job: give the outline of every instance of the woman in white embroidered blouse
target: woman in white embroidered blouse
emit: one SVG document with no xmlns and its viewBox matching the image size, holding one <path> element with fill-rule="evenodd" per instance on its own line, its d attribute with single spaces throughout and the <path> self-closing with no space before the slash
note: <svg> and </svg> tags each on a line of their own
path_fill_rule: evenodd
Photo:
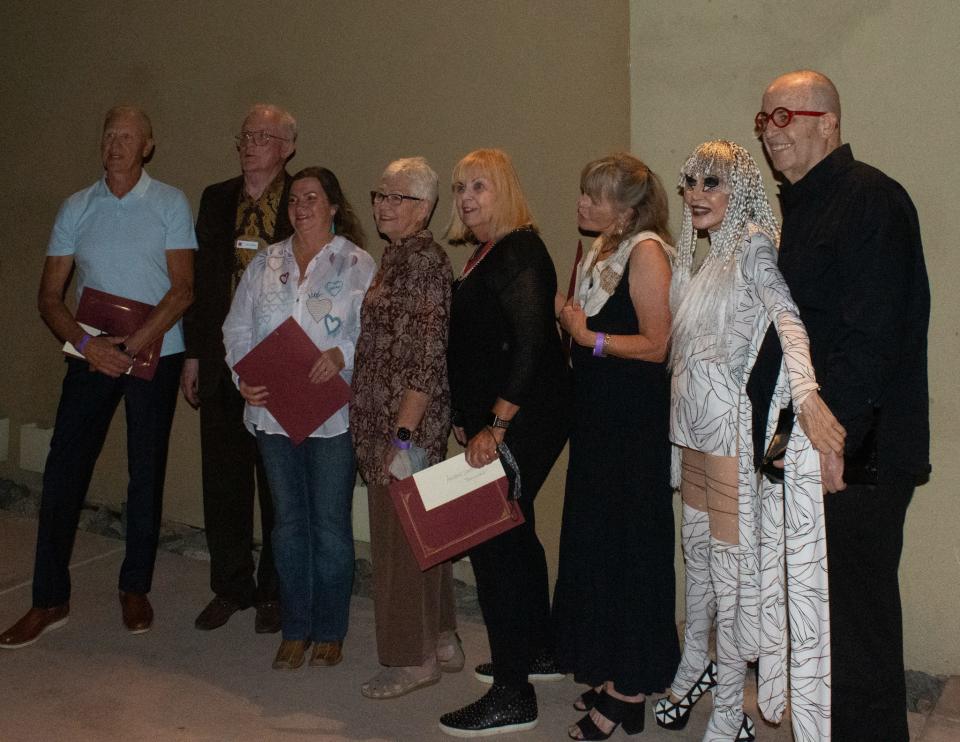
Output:
<svg viewBox="0 0 960 742">
<path fill-rule="evenodd" d="M 700 145 L 683 165 L 679 185 L 684 197 L 684 217 L 671 290 L 673 317 L 671 360 L 672 376 L 671 439 L 681 451 L 682 543 L 686 568 L 686 619 L 684 653 L 668 697 L 658 702 L 654 714 L 659 725 L 676 730 L 685 726 L 691 708 L 706 690 L 713 688 L 714 704 L 704 740 L 753 740 L 755 724 L 743 711 L 743 683 L 749 649 L 739 645 L 734 625 L 738 602 L 741 556 L 739 529 L 740 487 L 738 412 L 743 406 L 744 386 L 758 346 L 771 321 L 775 325 L 784 349 L 786 375 L 802 428 L 815 447 L 842 452 L 844 431 L 820 398 L 810 358 L 808 336 L 776 264 L 779 227 L 765 195 L 759 170 L 747 151 L 733 142 L 718 140 Z M 710 249 L 696 272 L 692 268 L 698 233 L 708 233 Z M 717 622 L 717 665 L 709 661 L 706 644 L 714 614 Z"/>
<path fill-rule="evenodd" d="M 234 377 L 245 400 L 244 422 L 258 442 L 275 502 L 273 550 L 281 587 L 282 641 L 272 665 L 276 669 L 294 669 L 303 664 L 305 651 L 313 644 L 310 665 L 323 666 L 338 664 L 347 628 L 354 562 L 350 508 L 355 477 L 355 462 L 346 405 L 322 423 L 299 445 L 294 444 L 266 407 L 271 385 L 252 386 Z M 223 328 L 228 364 L 232 367 L 283 322 L 292 316 L 322 353 L 309 372 L 310 381 L 321 384 L 339 373 L 348 384 L 351 380 L 355 347 L 360 327 L 360 304 L 376 270 L 374 260 L 362 248 L 363 232 L 333 173 L 325 168 L 310 167 L 294 174 L 289 195 L 289 215 L 295 235 L 258 253 L 242 277 Z"/>
</svg>

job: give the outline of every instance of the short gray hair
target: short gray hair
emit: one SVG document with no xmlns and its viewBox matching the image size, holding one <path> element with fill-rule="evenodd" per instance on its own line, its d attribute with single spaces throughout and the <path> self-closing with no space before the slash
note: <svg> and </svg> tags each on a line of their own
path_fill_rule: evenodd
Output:
<svg viewBox="0 0 960 742">
<path fill-rule="evenodd" d="M 298 131 L 298 124 L 296 118 L 287 110 L 273 104 L 257 103 L 252 106 L 247 112 L 244 117 L 245 120 L 255 113 L 268 113 L 277 118 L 279 124 L 284 130 L 291 142 L 296 142 Z"/>
<path fill-rule="evenodd" d="M 153 137 L 152 124 L 146 112 L 140 106 L 124 104 L 114 106 L 105 113 L 103 129 L 105 130 L 108 124 L 115 118 L 123 116 L 131 116 L 137 118 L 142 132 L 145 138 L 151 141 Z"/>
<path fill-rule="evenodd" d="M 418 156 L 398 159 L 390 163 L 382 174 L 381 178 L 404 177 L 409 181 L 413 195 L 429 202 L 431 206 L 435 205 L 438 199 L 439 185 L 439 178 L 437 174 L 430 166 L 425 158 Z"/>
</svg>

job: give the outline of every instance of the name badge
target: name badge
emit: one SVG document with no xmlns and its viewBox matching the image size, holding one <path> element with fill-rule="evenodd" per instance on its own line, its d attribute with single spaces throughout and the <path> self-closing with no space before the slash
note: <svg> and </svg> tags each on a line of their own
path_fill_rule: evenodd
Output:
<svg viewBox="0 0 960 742">
<path fill-rule="evenodd" d="M 259 242 L 256 240 L 241 239 L 237 239 L 236 244 L 237 249 L 247 250 L 251 250 L 255 251 L 259 249 Z"/>
</svg>

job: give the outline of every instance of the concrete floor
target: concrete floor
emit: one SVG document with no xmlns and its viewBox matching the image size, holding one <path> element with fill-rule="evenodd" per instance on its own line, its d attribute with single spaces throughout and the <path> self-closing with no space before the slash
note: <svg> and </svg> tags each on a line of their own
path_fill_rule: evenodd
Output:
<svg viewBox="0 0 960 742">
<path fill-rule="evenodd" d="M 64 628 L 45 635 L 34 645 L 17 651 L 0 651 L 0 742 L 184 740 L 229 741 L 263 740 L 396 741 L 413 742 L 451 739 L 437 730 L 437 716 L 478 698 L 488 688 L 474 679 L 470 667 L 489 658 L 484 629 L 477 619 L 464 619 L 460 631 L 467 654 L 467 668 L 459 674 L 444 676 L 442 683 L 393 701 L 370 701 L 359 695 L 359 684 L 377 671 L 372 603 L 368 598 L 354 598 L 343 664 L 333 668 L 304 668 L 288 673 L 269 669 L 280 635 L 255 635 L 252 610 L 238 614 L 224 627 L 208 634 L 194 630 L 192 621 L 208 599 L 208 564 L 166 552 L 159 553 L 152 597 L 156 615 L 153 631 L 132 637 L 122 628 L 115 581 L 123 555 L 123 542 L 83 532 L 78 533 L 72 569 L 73 591 L 70 620 Z M 0 625 L 7 628 L 28 608 L 36 521 L 0 512 Z M 499 738 L 533 741 L 566 739 L 565 727 L 580 716 L 569 704 L 583 689 L 569 680 L 538 685 L 541 721 L 534 731 Z M 668 732 L 656 726 L 648 702 L 646 740 L 701 740 L 711 704 L 704 699 L 683 732 Z M 788 722 L 776 727 L 759 722 L 758 739 L 770 742 L 791 739 Z M 918 732 L 925 718 L 912 714 L 911 722 Z M 748 711 L 758 720 L 753 698 L 748 698 Z"/>
</svg>

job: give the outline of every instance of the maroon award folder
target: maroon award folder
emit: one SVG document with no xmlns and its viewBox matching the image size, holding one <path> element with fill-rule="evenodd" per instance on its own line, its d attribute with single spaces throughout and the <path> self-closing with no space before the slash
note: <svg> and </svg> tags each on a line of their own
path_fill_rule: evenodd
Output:
<svg viewBox="0 0 960 742">
<path fill-rule="evenodd" d="M 298 445 L 330 417 L 352 399 L 351 388 L 338 373 L 325 383 L 316 384 L 311 382 L 308 375 L 311 368 L 322 353 L 292 316 L 287 319 L 234 365 L 234 370 L 245 383 L 252 386 L 266 386 L 269 393 L 265 407 L 283 428 L 293 443 Z"/>
<path fill-rule="evenodd" d="M 418 483 L 419 474 L 405 479 L 391 481 L 389 488 L 390 495 L 412 551 L 422 571 L 449 560 L 486 541 L 523 523 L 524 518 L 516 502 L 508 498 L 509 487 L 506 476 L 501 476 L 429 509 L 425 505 L 425 498 Z M 436 466 L 441 467 L 450 464 L 449 460 Z M 455 459 L 464 459 L 462 454 Z"/>
<path fill-rule="evenodd" d="M 76 321 L 92 327 L 110 336 L 127 337 L 137 330 L 145 321 L 155 307 L 149 304 L 111 294 L 85 286 L 82 293 L 75 316 Z M 133 376 L 149 381 L 153 378 L 159 361 L 163 339 L 162 335 L 147 347 L 140 350 L 134 359 L 129 373 Z"/>
</svg>

